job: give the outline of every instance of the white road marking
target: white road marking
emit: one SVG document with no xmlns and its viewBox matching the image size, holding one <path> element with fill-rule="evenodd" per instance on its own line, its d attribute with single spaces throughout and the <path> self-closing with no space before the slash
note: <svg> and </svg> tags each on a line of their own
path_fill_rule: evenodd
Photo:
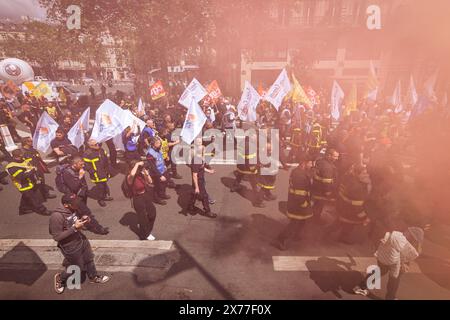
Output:
<svg viewBox="0 0 450 320">
<path fill-rule="evenodd" d="M 128 240 L 88 240 L 93 248 L 143 248 L 163 250 L 167 250 L 171 249 L 173 245 L 173 241 L 158 240 L 152 241 Z M 0 239 L 0 249 L 3 247 L 27 246 L 28 247 L 56 247 L 56 242 L 51 239 Z"/>
<path fill-rule="evenodd" d="M 375 257 L 352 257 L 354 263 L 346 256 L 335 257 L 317 256 L 272 256 L 274 271 L 292 271 L 315 272 L 330 272 L 343 271 L 341 272 L 356 271 L 365 273 L 368 266 L 377 264 Z M 410 266 L 409 273 L 422 273 L 419 267 L 416 263 L 412 262 Z"/>
</svg>

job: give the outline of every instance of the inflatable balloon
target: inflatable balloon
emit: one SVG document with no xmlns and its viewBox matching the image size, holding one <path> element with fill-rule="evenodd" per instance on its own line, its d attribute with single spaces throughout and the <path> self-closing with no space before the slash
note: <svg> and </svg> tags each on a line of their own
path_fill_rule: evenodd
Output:
<svg viewBox="0 0 450 320">
<path fill-rule="evenodd" d="M 15 58 L 8 58 L 0 62 L 0 79 L 6 82 L 9 80 L 13 81 L 16 84 L 20 84 L 25 81 L 29 81 L 34 79 L 34 73 L 32 67 L 26 62 L 22 60 Z"/>
</svg>

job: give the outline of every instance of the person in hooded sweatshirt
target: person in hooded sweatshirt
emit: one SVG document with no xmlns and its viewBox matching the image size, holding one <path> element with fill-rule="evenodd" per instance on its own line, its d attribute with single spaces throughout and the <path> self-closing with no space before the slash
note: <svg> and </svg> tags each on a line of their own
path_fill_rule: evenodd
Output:
<svg viewBox="0 0 450 320">
<path fill-rule="evenodd" d="M 61 201 L 63 208 L 56 209 L 51 215 L 49 225 L 49 232 L 56 242 L 58 247 L 65 258 L 64 266 L 78 266 L 82 272 L 86 272 L 91 283 L 103 284 L 110 280 L 110 276 L 98 275 L 94 261 L 94 256 L 88 239 L 82 232 L 83 227 L 89 223 L 90 217 L 85 215 L 81 217 L 78 211 L 78 206 L 79 198 L 67 194 L 62 197 Z M 56 274 L 54 278 L 54 288 L 57 294 L 62 294 L 66 287 L 66 282 L 72 274 L 66 271 Z"/>
</svg>

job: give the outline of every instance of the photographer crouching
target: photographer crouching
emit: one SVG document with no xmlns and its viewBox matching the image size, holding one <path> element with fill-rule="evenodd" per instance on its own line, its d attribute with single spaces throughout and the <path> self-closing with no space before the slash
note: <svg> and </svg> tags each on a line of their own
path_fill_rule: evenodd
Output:
<svg viewBox="0 0 450 320">
<path fill-rule="evenodd" d="M 57 246 L 61 251 L 65 259 L 64 263 L 65 267 L 75 265 L 79 267 L 81 271 L 85 271 L 91 283 L 98 283 L 102 284 L 109 281 L 111 277 L 104 275 L 98 275 L 94 261 L 94 256 L 89 241 L 81 231 L 84 226 L 90 222 L 90 217 L 85 215 L 81 217 L 77 216 L 78 206 L 80 199 L 67 194 L 62 197 L 61 201 L 64 208 L 55 209 L 50 218 L 49 231 L 54 240 L 58 242 Z M 59 294 L 63 293 L 66 287 L 66 282 L 71 275 L 66 271 L 55 274 L 54 283 L 55 291 Z"/>
</svg>

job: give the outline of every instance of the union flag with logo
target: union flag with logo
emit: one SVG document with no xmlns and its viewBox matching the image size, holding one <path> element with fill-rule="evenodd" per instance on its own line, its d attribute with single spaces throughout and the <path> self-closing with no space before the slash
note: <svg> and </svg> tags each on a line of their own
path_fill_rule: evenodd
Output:
<svg viewBox="0 0 450 320">
<path fill-rule="evenodd" d="M 156 82 L 150 87 L 150 91 L 152 100 L 156 100 L 166 95 L 166 93 L 161 81 L 160 80 Z"/>
</svg>

